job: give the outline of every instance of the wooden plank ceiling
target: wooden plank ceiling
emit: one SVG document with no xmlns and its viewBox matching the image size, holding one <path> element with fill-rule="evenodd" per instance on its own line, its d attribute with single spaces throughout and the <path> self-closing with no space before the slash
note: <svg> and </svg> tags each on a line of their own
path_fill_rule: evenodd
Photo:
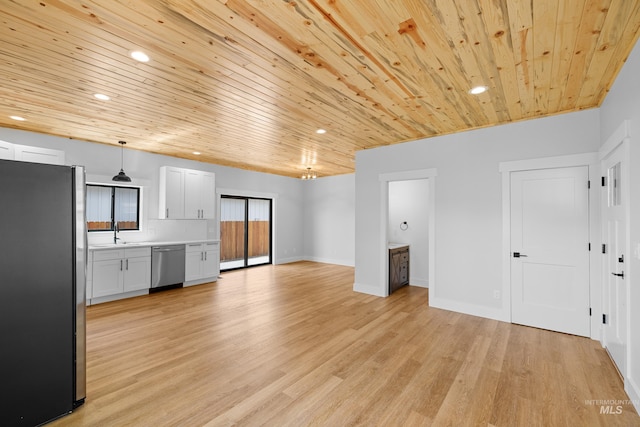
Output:
<svg viewBox="0 0 640 427">
<path fill-rule="evenodd" d="M 640 0 L 366 0 L 41 0 L 3 0 L 0 9 L 0 125 L 118 146 L 118 140 L 126 140 L 129 148 L 298 178 L 310 166 L 320 177 L 354 172 L 354 152 L 364 149 L 599 106 L 637 39 L 640 26 Z M 149 63 L 136 62 L 128 54 L 140 49 L 150 57 Z M 482 95 L 470 95 L 469 88 L 480 85 L 489 87 Z M 97 93 L 109 95 L 109 102 L 94 98 Z M 11 120 L 15 114 L 26 121 Z"/>
</svg>

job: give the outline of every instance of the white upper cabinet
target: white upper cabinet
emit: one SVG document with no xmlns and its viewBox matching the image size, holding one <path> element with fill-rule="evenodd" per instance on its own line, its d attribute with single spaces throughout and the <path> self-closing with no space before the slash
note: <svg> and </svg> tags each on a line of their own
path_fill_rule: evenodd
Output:
<svg viewBox="0 0 640 427">
<path fill-rule="evenodd" d="M 13 144 L 3 141 L 0 140 L 0 159 L 10 160 L 14 160 L 15 159 L 14 152 L 14 144 Z"/>
<path fill-rule="evenodd" d="M 159 198 L 159 219 L 183 219 L 185 214 L 184 205 L 184 193 L 185 169 L 164 166 L 160 168 L 160 174 L 159 185 L 160 189 Z"/>
<path fill-rule="evenodd" d="M 28 146 L 9 143 L 10 142 L 0 141 L 0 159 L 23 161 L 28 162 L 61 165 L 65 165 L 65 155 L 64 151 Z"/>
<path fill-rule="evenodd" d="M 14 145 L 14 150 L 15 160 L 37 163 L 42 163 L 58 165 L 65 165 L 65 155 L 64 151 L 43 148 L 20 145 Z"/>
<path fill-rule="evenodd" d="M 164 219 L 215 219 L 215 174 L 196 170 L 162 166 L 160 172 L 159 218 Z"/>
<path fill-rule="evenodd" d="M 185 170 L 185 218 L 190 219 L 215 219 L 215 174 L 193 170 Z"/>
</svg>

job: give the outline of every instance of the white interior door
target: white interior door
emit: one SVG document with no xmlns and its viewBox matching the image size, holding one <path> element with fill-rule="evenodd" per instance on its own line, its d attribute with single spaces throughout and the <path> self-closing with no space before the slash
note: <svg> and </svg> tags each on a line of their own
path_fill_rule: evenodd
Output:
<svg viewBox="0 0 640 427">
<path fill-rule="evenodd" d="M 588 167 L 574 167 L 513 172 L 511 176 L 511 298 L 512 322 L 567 333 L 584 336 L 590 336 L 589 301 L 589 250 L 588 189 Z"/>
<path fill-rule="evenodd" d="M 604 304 L 603 311 L 604 317 L 603 340 L 604 344 L 623 376 L 626 368 L 627 328 L 627 281 L 625 277 L 625 265 L 628 261 L 626 257 L 627 237 L 627 228 L 625 210 L 626 201 L 622 190 L 625 183 L 624 178 L 622 149 L 618 148 L 607 159 L 603 160 L 602 169 L 605 173 L 605 180 L 604 193 L 602 198 L 603 210 L 603 241 L 605 245 L 603 267 Z"/>
</svg>

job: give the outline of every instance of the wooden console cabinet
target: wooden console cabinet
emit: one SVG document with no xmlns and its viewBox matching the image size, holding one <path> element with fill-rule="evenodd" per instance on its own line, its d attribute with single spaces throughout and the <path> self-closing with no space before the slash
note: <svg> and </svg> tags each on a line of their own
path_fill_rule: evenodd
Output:
<svg viewBox="0 0 640 427">
<path fill-rule="evenodd" d="M 394 291 L 403 286 L 409 284 L 409 270 L 410 266 L 409 259 L 409 245 L 390 245 L 389 250 L 389 294 L 393 293 Z"/>
</svg>

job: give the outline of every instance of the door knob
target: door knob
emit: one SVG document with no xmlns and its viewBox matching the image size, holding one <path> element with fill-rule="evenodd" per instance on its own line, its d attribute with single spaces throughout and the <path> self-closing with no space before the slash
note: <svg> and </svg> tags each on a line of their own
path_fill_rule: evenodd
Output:
<svg viewBox="0 0 640 427">
<path fill-rule="evenodd" d="M 624 278 L 624 271 L 621 273 L 612 273 L 612 275 L 619 277 Z"/>
<path fill-rule="evenodd" d="M 514 258 L 527 257 L 528 257 L 527 255 L 523 254 L 522 254 L 519 252 L 514 252 L 513 255 Z"/>
</svg>

